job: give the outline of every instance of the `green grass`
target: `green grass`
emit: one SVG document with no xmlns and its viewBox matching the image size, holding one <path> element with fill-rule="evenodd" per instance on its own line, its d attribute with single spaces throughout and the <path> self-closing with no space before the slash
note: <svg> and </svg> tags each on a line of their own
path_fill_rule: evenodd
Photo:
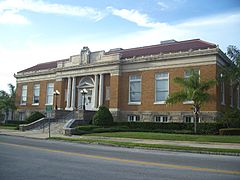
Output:
<svg viewBox="0 0 240 180">
<path fill-rule="evenodd" d="M 19 125 L 0 125 L 0 129 L 5 129 L 16 130 L 18 126 Z"/>
<path fill-rule="evenodd" d="M 60 140 L 76 142 L 91 143 L 96 143 L 100 144 L 117 146 L 124 147 L 134 147 L 158 149 L 173 150 L 186 151 L 197 152 L 201 152 L 224 153 L 240 153 L 240 149 L 230 149 L 212 148 L 193 147 L 185 146 L 168 145 L 156 144 L 149 144 L 137 143 L 125 142 L 121 142 L 102 140 L 83 139 L 77 138 L 65 138 L 57 137 L 53 137 L 49 139 L 58 140 Z"/>
<path fill-rule="evenodd" d="M 144 139 L 163 140 L 185 141 L 205 142 L 211 142 L 230 143 L 240 143 L 240 136 L 229 136 L 209 135 L 199 135 L 179 134 L 175 134 L 161 133 L 141 132 L 114 132 L 110 133 L 101 133 L 87 134 L 87 136 L 99 136 L 112 137 L 129 138 Z"/>
</svg>

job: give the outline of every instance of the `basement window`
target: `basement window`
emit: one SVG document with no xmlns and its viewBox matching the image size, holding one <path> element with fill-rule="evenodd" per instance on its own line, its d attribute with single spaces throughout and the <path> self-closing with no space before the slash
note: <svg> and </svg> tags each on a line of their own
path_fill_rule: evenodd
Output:
<svg viewBox="0 0 240 180">
<path fill-rule="evenodd" d="M 136 122 L 140 121 L 140 116 L 138 115 L 128 115 L 128 122 Z"/>
<path fill-rule="evenodd" d="M 164 115 L 159 115 L 161 116 L 155 116 L 155 122 L 166 123 L 168 122 L 168 116 Z"/>
<path fill-rule="evenodd" d="M 192 116 L 184 116 L 184 122 L 187 123 L 193 123 L 194 121 L 194 117 Z"/>
<path fill-rule="evenodd" d="M 184 116 L 184 122 L 187 123 L 194 123 L 195 117 L 193 116 Z M 200 123 L 200 116 L 197 121 L 197 123 Z"/>
</svg>

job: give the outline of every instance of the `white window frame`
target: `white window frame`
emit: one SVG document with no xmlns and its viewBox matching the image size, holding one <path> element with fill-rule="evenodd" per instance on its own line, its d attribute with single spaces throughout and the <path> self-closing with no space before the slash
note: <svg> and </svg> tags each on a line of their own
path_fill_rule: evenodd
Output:
<svg viewBox="0 0 240 180">
<path fill-rule="evenodd" d="M 20 105 L 26 105 L 27 103 L 27 88 L 28 90 L 27 85 L 23 85 L 22 87 L 21 96 L 21 101 Z M 24 102 L 23 99 L 26 99 Z M 25 91 L 25 95 L 24 93 Z"/>
<path fill-rule="evenodd" d="M 225 105 L 225 84 L 224 80 L 221 80 L 220 87 L 220 93 L 221 105 Z"/>
<path fill-rule="evenodd" d="M 237 97 L 238 101 L 237 99 L 237 106 L 239 110 L 240 108 L 240 85 L 238 85 L 237 91 L 237 95 L 238 99 Z"/>
<path fill-rule="evenodd" d="M 190 70 L 197 71 L 198 71 L 199 77 L 199 81 L 200 79 L 200 69 L 199 68 L 196 68 L 192 69 L 188 69 L 184 70 L 184 79 L 186 79 L 190 77 L 190 75 L 186 75 L 187 71 L 192 71 Z M 194 104 L 194 101 L 190 100 L 187 100 L 182 103 L 185 105 L 191 104 L 190 105 Z"/>
<path fill-rule="evenodd" d="M 168 123 L 169 117 L 166 115 L 157 115 L 158 116 L 155 116 L 154 120 L 156 121 L 154 122 L 163 123 Z"/>
<path fill-rule="evenodd" d="M 108 101 L 110 100 L 110 86 L 106 86 L 106 91 L 105 100 Z"/>
<path fill-rule="evenodd" d="M 231 79 L 230 84 L 230 107 L 233 107 L 234 103 L 233 100 L 234 102 L 233 95 L 233 84 Z"/>
<path fill-rule="evenodd" d="M 185 117 L 184 115 L 184 123 L 194 123 L 194 119 L 195 117 L 190 115 L 186 115 Z M 190 121 L 191 122 L 187 122 L 188 117 L 189 118 L 191 118 Z"/>
<path fill-rule="evenodd" d="M 54 83 L 47 83 L 47 85 L 46 89 L 47 87 L 46 92 L 46 105 L 53 105 L 53 98 L 54 94 L 53 96 L 54 88 Z M 52 88 L 52 92 L 47 91 L 49 90 L 47 89 Z M 50 102 L 49 99 L 49 98 L 51 98 Z M 53 87 L 50 87 L 51 86 Z"/>
<path fill-rule="evenodd" d="M 142 77 L 139 75 L 130 75 L 129 78 L 129 100 L 128 104 L 131 105 L 140 105 L 141 103 L 142 88 Z M 139 91 L 140 95 L 140 100 L 135 102 L 131 101 L 131 83 L 133 82 L 139 82 L 140 84 L 140 93 Z"/>
<path fill-rule="evenodd" d="M 33 100 L 32 105 L 39 105 L 40 97 L 40 84 L 34 84 L 33 91 Z M 38 103 L 33 102 L 35 101 L 35 97 L 38 97 Z M 36 95 L 36 89 L 38 93 Z"/>
<path fill-rule="evenodd" d="M 166 104 L 166 99 L 163 101 L 157 101 L 157 81 L 166 80 L 167 78 L 168 82 L 168 84 L 167 91 L 169 96 L 169 73 L 167 72 L 161 72 L 156 74 L 155 75 L 155 100 L 154 104 Z M 167 77 L 156 77 L 160 74 L 167 74 Z M 166 92 L 164 91 L 160 91 L 160 93 L 162 92 Z"/>
<path fill-rule="evenodd" d="M 138 115 L 130 115 L 126 116 L 128 117 L 128 122 L 140 122 L 140 116 Z"/>
</svg>

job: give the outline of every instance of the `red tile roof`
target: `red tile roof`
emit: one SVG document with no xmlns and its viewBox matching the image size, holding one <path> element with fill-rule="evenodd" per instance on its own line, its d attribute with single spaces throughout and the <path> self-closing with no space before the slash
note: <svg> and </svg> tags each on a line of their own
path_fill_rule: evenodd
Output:
<svg viewBox="0 0 240 180">
<path fill-rule="evenodd" d="M 216 46 L 215 44 L 209 43 L 205 41 L 203 41 L 199 39 L 194 39 L 190 40 L 182 41 L 177 41 L 173 42 L 160 44 L 148 46 L 141 47 L 135 48 L 125 49 L 114 51 L 110 51 L 106 53 L 110 54 L 118 52 L 122 55 L 122 58 L 130 58 L 136 56 L 140 56 L 153 55 L 163 53 L 168 53 L 173 52 L 171 53 L 182 51 L 187 51 L 191 49 L 194 50 L 211 48 L 215 48 Z"/>
<path fill-rule="evenodd" d="M 108 52 L 105 53 L 108 54 L 119 53 L 122 55 L 121 58 L 129 58 L 133 57 L 150 55 L 154 55 L 162 53 L 168 53 L 173 52 L 171 53 L 182 51 L 182 52 L 192 50 L 204 49 L 211 48 L 216 48 L 216 45 L 199 39 L 193 39 L 191 40 L 181 41 L 177 41 L 168 43 L 164 43 L 155 45 L 141 47 L 126 49 L 117 48 Z M 38 64 L 32 67 L 26 69 L 19 72 L 18 73 L 33 71 L 43 70 L 55 68 L 57 67 L 57 62 L 64 61 L 66 60 L 57 60 L 59 61 L 55 61 L 44 63 Z"/>
<path fill-rule="evenodd" d="M 65 60 L 56 60 L 58 61 L 54 61 L 38 64 L 36 65 L 31 67 L 18 72 L 19 73 L 34 71 L 44 70 L 48 69 L 52 69 L 57 67 L 57 63 Z"/>
</svg>

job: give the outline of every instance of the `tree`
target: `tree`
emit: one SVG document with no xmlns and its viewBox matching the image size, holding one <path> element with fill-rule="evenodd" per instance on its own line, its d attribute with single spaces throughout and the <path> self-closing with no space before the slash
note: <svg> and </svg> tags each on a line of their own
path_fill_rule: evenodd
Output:
<svg viewBox="0 0 240 180">
<path fill-rule="evenodd" d="M 96 125 L 102 126 L 109 125 L 113 124 L 113 117 L 111 113 L 108 108 L 104 106 L 100 106 L 98 111 L 96 113 L 93 118 L 93 124 Z"/>
<path fill-rule="evenodd" d="M 228 56 L 232 62 L 230 65 L 225 68 L 225 72 L 224 72 L 226 76 L 227 80 L 231 80 L 234 86 L 235 84 L 236 86 L 240 84 L 240 51 L 236 46 L 230 45 L 229 45 L 227 49 L 227 54 Z"/>
<path fill-rule="evenodd" d="M 6 117 L 7 120 L 8 118 L 9 113 L 11 110 L 12 116 L 13 114 L 16 109 L 15 101 L 16 93 L 15 86 L 11 84 L 9 84 L 9 87 L 10 93 L 8 93 L 3 90 L 0 91 L 0 111 L 3 111 L 5 113 Z"/>
<path fill-rule="evenodd" d="M 166 101 L 167 104 L 174 104 L 179 102 L 183 102 L 187 100 L 191 100 L 193 102 L 192 106 L 193 112 L 195 116 L 194 123 L 194 133 L 197 133 L 197 121 L 199 118 L 200 108 L 201 110 L 202 105 L 210 99 L 210 95 L 207 91 L 214 85 L 216 84 L 216 80 L 200 81 L 200 77 L 198 73 L 193 70 L 191 70 L 189 78 L 185 78 L 177 77 L 173 81 L 183 87 L 180 91 L 170 94 Z"/>
</svg>

